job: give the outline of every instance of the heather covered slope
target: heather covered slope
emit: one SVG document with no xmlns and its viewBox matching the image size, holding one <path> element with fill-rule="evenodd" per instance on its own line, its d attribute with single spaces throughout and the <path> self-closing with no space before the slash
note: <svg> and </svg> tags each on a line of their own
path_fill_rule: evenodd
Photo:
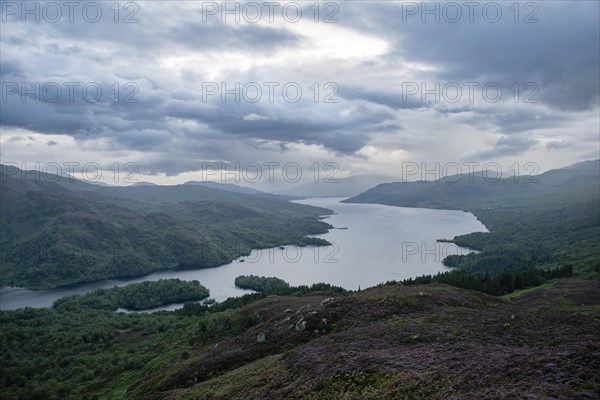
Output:
<svg viewBox="0 0 600 400">
<path fill-rule="evenodd" d="M 192 304 L 176 311 L 147 314 L 125 314 L 87 308 L 24 309 L 0 312 L 0 399 L 206 399 L 324 399 L 440 399 L 600 399 L 600 282 L 569 278 L 552 281 L 536 289 L 512 294 L 510 300 L 440 284 L 406 286 L 385 285 L 351 293 L 324 285 L 289 289 L 298 295 L 275 296 L 264 294 L 233 300 L 207 308 Z"/>
<path fill-rule="evenodd" d="M 547 300 L 542 307 L 523 299 L 509 301 L 444 285 L 386 286 L 371 288 L 347 297 L 318 293 L 300 298 L 286 297 L 271 297 L 248 305 L 238 312 L 258 320 L 256 324 L 241 335 L 214 345 L 192 348 L 189 362 L 144 378 L 141 382 L 129 388 L 129 395 L 150 399 L 473 399 L 600 399 L 600 348 L 598 310 L 600 299 L 598 282 L 566 279 L 558 282 L 552 290 L 540 289 L 538 294 Z"/>
<path fill-rule="evenodd" d="M 179 267 L 194 268 L 217 266 L 228 262 L 255 249 L 288 244 L 306 245 L 323 243 L 323 240 L 310 238 L 305 235 L 327 232 L 329 225 L 319 220 L 321 215 L 328 214 L 330 210 L 297 204 L 275 198 L 265 198 L 191 185 L 164 186 L 105 187 L 54 175 L 20 171 L 3 165 L 0 175 L 0 225 L 2 232 L 0 239 L 0 286 L 21 286 L 29 288 L 45 288 L 109 278 L 142 275 L 156 270 Z"/>
</svg>

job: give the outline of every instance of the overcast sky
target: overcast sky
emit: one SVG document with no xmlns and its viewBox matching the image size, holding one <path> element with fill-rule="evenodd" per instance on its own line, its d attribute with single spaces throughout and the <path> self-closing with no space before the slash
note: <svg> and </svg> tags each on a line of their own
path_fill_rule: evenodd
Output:
<svg viewBox="0 0 600 400">
<path fill-rule="evenodd" d="M 118 2 L 118 15 L 114 2 L 78 3 L 70 9 L 65 3 L 2 2 L 1 47 L 1 162 L 24 163 L 32 170 L 35 163 L 96 163 L 106 170 L 131 163 L 139 168 L 136 179 L 169 184 L 202 179 L 215 161 L 263 168 L 263 188 L 268 165 L 298 164 L 304 170 L 303 180 L 312 176 L 311 166 L 336 165 L 339 177 L 360 174 L 400 175 L 400 169 L 410 161 L 433 167 L 437 163 L 498 163 L 506 169 L 515 164 L 536 163 L 542 171 L 587 159 L 598 159 L 600 123 L 599 1 L 560 1 L 473 3 L 428 3 L 426 11 L 420 3 L 354 1 L 321 3 L 315 8 L 314 2 L 228 3 L 229 13 L 222 13 L 222 2 L 178 1 Z M 231 92 L 221 98 L 223 86 Z M 105 173 L 102 180 L 111 181 L 111 174 Z"/>
</svg>

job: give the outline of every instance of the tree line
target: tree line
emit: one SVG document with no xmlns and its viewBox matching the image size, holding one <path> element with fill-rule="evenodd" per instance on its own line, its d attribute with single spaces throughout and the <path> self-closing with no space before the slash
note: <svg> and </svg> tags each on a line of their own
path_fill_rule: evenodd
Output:
<svg viewBox="0 0 600 400">
<path fill-rule="evenodd" d="M 425 275 L 400 281 L 391 281 L 385 283 L 388 285 L 401 284 L 409 286 L 419 284 L 442 283 L 461 288 L 474 290 L 496 296 L 505 295 L 517 290 L 538 286 L 549 280 L 573 276 L 573 266 L 569 264 L 551 269 L 546 269 L 532 268 L 520 270 L 507 271 L 498 273 L 474 273 L 459 269 L 446 272 L 442 272 L 435 275 Z"/>
</svg>

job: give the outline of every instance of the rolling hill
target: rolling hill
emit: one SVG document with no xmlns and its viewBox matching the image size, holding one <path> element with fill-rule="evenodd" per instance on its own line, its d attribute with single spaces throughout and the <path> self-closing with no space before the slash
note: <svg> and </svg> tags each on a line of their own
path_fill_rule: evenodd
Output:
<svg viewBox="0 0 600 400">
<path fill-rule="evenodd" d="M 279 198 L 252 196 L 195 185 L 105 187 L 55 175 L 44 174 L 34 171 L 21 171 L 11 167 L 2 166 L 0 188 L 0 214 L 1 238 L 0 285 L 22 286 L 29 288 L 46 288 L 116 277 L 137 276 L 161 269 L 214 267 L 228 262 L 255 249 L 290 244 L 304 245 L 323 244 L 323 240 L 310 238 L 305 235 L 325 233 L 330 226 L 319 219 L 330 210 L 291 203 Z"/>
</svg>

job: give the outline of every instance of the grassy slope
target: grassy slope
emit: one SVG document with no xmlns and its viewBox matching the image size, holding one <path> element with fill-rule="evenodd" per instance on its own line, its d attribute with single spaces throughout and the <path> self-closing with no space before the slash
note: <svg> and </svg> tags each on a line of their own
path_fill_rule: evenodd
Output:
<svg viewBox="0 0 600 400">
<path fill-rule="evenodd" d="M 563 278 L 550 288 L 537 290 L 534 299 L 523 296 L 511 301 L 444 285 L 380 286 L 344 297 L 322 292 L 302 297 L 269 297 L 252 303 L 238 310 L 228 310 L 220 313 L 185 316 L 175 313 L 148 315 L 122 315 L 106 312 L 61 312 L 53 310 L 20 310 L 1 313 L 2 333 L 0 399 L 36 393 L 46 399 L 58 398 L 145 399 L 433 399 L 596 398 L 600 387 L 600 343 L 597 336 L 600 326 L 597 309 L 600 299 L 598 282 Z"/>
<path fill-rule="evenodd" d="M 552 287 L 554 283 L 550 282 L 547 282 L 540 285 L 533 287 L 524 289 L 516 290 L 513 292 L 500 296 L 502 298 L 508 300 L 512 300 L 517 298 L 527 293 L 528 293 L 542 289 L 546 289 Z"/>
<path fill-rule="evenodd" d="M 142 275 L 156 270 L 177 267 L 208 267 L 224 264 L 255 249 L 288 244 L 320 244 L 323 240 L 311 239 L 305 235 L 327 232 L 329 225 L 319 220 L 319 216 L 331 212 L 324 209 L 291 203 L 276 199 L 268 199 L 191 185 L 167 187 L 129 187 L 125 188 L 103 187 L 55 176 L 37 181 L 30 176 L 26 181 L 14 173 L 6 174 L 0 175 L 0 216 L 1 236 L 0 285 L 9 285 L 42 288 L 115 277 Z"/>
</svg>

